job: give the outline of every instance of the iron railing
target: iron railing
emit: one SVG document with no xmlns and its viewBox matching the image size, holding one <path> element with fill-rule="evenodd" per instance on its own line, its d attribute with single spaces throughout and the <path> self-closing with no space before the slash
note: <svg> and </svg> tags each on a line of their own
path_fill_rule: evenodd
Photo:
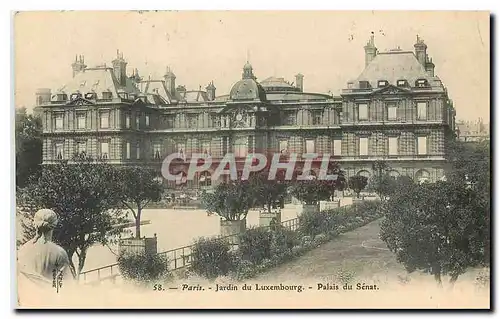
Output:
<svg viewBox="0 0 500 319">
<path fill-rule="evenodd" d="M 119 275 L 120 277 L 118 263 L 114 263 L 112 264 L 88 270 L 80 273 L 79 280 L 83 281 L 84 284 L 93 284 L 109 280 L 115 280 Z M 192 260 L 192 249 L 194 245 L 188 245 L 179 248 L 173 249 L 158 253 L 158 255 L 166 256 L 169 271 L 179 270 L 189 266 Z M 293 231 L 297 230 L 299 226 L 299 217 L 281 222 L 281 225 Z M 238 245 L 236 239 L 239 235 L 222 236 L 218 236 L 217 239 L 226 240 L 236 249 Z M 262 226 L 258 228 L 270 229 L 270 226 Z"/>
</svg>

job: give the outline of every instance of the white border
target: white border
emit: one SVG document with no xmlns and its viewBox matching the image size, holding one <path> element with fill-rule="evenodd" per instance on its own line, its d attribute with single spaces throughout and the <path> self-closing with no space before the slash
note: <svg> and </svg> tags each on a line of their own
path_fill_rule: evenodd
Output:
<svg viewBox="0 0 500 319">
<path fill-rule="evenodd" d="M 388 1 L 384 0 L 370 1 L 347 1 L 331 3 L 323 0 L 293 0 L 272 2 L 267 0 L 235 1 L 229 1 L 213 0 L 209 1 L 197 0 L 168 1 L 156 2 L 147 0 L 135 1 L 125 1 L 105 3 L 99 0 L 87 0 L 79 2 L 57 1 L 18 1 L 12 2 L 4 1 L 0 2 L 2 27 L 1 32 L 4 45 L 1 51 L 4 69 L 0 87 L 3 91 L 2 97 L 10 96 L 10 105 L 4 102 L 3 109 L 4 116 L 0 117 L 0 146 L 3 151 L 10 150 L 9 158 L 5 155 L 0 158 L 4 172 L 1 179 L 0 193 L 2 197 L 4 222 L 0 223 L 4 237 L 0 242 L 3 247 L 0 251 L 4 252 L 8 250 L 10 254 L 10 272 L 7 268 L 8 263 L 2 263 L 2 275 L 10 277 L 2 283 L 10 282 L 10 286 L 3 284 L 2 300 L 4 304 L 1 312 L 7 312 L 9 317 L 15 315 L 12 310 L 16 305 L 15 301 L 14 262 L 15 255 L 14 188 L 15 170 L 13 124 L 14 113 L 13 92 L 13 49 L 12 10 L 139 10 L 244 10 L 389 10 L 488 10 L 498 14 L 498 1 L 483 1 L 479 0 L 462 2 L 418 1 Z M 496 123 L 500 112 L 495 113 L 491 123 Z M 498 81 L 493 89 L 497 101 Z M 5 216 L 10 212 L 10 223 L 5 223 Z M 38 315 L 48 318 L 53 314 L 47 313 Z M 111 314 L 96 314 L 97 317 L 105 317 Z M 498 43 L 498 28 L 494 38 Z M 434 315 L 425 313 L 426 318 Z M 495 50 L 498 56 L 498 48 L 495 44 Z M 266 316 L 267 314 L 259 313 L 258 316 Z M 8 64 L 11 72 L 6 71 Z M 498 216 L 494 228 L 498 225 Z M 338 313 L 334 316 L 346 316 Z M 499 198 L 497 191 L 494 198 Z M 115 315 L 124 316 L 123 312 Z M 173 313 L 168 316 L 178 316 Z M 497 64 L 494 71 L 498 71 Z M 496 125 L 490 125 L 494 129 Z M 496 135 L 494 131 L 490 134 Z"/>
</svg>

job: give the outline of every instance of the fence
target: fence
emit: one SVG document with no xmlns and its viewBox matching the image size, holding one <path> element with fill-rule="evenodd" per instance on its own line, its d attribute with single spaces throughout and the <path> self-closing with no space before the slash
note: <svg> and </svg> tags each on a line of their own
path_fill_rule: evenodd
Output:
<svg viewBox="0 0 500 319">
<path fill-rule="evenodd" d="M 118 262 L 110 265 L 105 266 L 85 271 L 80 274 L 80 280 L 83 280 L 83 284 L 93 284 L 108 280 L 115 280 L 119 275 Z M 193 245 L 190 245 L 158 253 L 161 255 L 166 256 L 168 263 L 168 270 L 173 271 L 185 268 L 191 264 L 191 254 Z M 281 222 L 282 226 L 294 231 L 298 229 L 299 225 L 299 218 L 295 218 Z M 230 239 L 237 237 L 239 235 L 231 235 L 229 236 L 218 236 L 218 239 L 229 239 L 230 243 L 235 241 Z M 271 226 L 262 226 L 261 228 L 268 228 Z"/>
</svg>

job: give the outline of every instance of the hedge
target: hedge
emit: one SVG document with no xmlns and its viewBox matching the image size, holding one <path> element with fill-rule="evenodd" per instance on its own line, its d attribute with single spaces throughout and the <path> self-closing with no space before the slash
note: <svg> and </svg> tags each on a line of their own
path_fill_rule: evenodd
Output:
<svg viewBox="0 0 500 319">
<path fill-rule="evenodd" d="M 382 216 L 380 201 L 368 201 L 354 205 L 323 211 L 317 213 L 305 213 L 299 216 L 299 227 L 296 232 L 280 225 L 269 228 L 250 228 L 244 233 L 240 235 L 240 247 L 234 252 L 230 252 L 229 244 L 216 238 L 206 239 L 202 238 L 194 244 L 193 251 L 191 269 L 194 273 L 209 278 L 214 278 L 221 275 L 228 275 L 237 280 L 241 280 L 251 278 L 259 273 L 300 256 L 306 252 L 319 246 L 331 240 L 340 234 L 365 225 Z"/>
</svg>

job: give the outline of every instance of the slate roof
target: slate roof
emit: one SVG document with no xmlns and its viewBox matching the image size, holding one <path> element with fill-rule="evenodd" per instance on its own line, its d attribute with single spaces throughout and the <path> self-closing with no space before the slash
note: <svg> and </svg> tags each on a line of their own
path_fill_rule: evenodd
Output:
<svg viewBox="0 0 500 319">
<path fill-rule="evenodd" d="M 118 96 L 118 91 L 123 91 L 127 93 L 137 94 L 141 93 L 131 80 L 127 78 L 125 86 L 121 86 L 118 82 L 115 76 L 112 68 L 104 68 L 88 68 L 78 73 L 67 83 L 63 86 L 57 89 L 54 93 L 63 92 L 69 95 L 73 93 L 80 93 L 84 95 L 87 93 L 93 92 L 97 93 L 99 99 L 101 98 L 103 92 L 111 92 L 115 98 Z"/>
<path fill-rule="evenodd" d="M 198 91 L 192 90 L 194 91 L 190 91 L 178 92 L 182 101 L 184 101 L 188 103 L 205 102 L 209 101 L 207 93 L 204 91 Z"/>
<path fill-rule="evenodd" d="M 414 86 L 417 79 L 426 79 L 432 88 L 443 89 L 441 82 L 437 76 L 432 77 L 427 74 L 424 67 L 417 59 L 414 53 L 410 51 L 391 51 L 387 52 L 379 53 L 368 65 L 360 75 L 353 83 L 354 88 L 359 88 L 359 81 L 368 81 L 372 88 L 377 88 L 378 80 L 387 80 L 391 84 L 395 86 L 397 85 L 397 81 L 403 79 L 407 80 L 410 86 Z"/>
<path fill-rule="evenodd" d="M 254 79 L 246 78 L 235 83 L 232 88 L 230 92 L 230 100 L 255 100 L 266 101 L 266 94 L 264 88 L 257 82 Z"/>
<path fill-rule="evenodd" d="M 268 92 L 267 95 L 267 100 L 272 102 L 273 101 L 290 101 L 311 100 L 323 100 L 331 99 L 332 97 L 324 94 L 314 93 L 291 92 Z"/>
<path fill-rule="evenodd" d="M 148 97 L 148 101 L 155 104 L 167 104 L 171 103 L 171 101 L 175 99 L 167 90 L 165 84 L 164 80 L 148 80 L 140 83 L 141 91 Z M 153 95 L 158 95 L 158 97 L 153 97 Z"/>
<path fill-rule="evenodd" d="M 284 79 L 285 78 L 280 78 L 272 76 L 260 82 L 261 85 L 265 88 L 271 87 L 276 88 L 292 88 L 296 89 L 297 88 L 293 86 Z"/>
</svg>

